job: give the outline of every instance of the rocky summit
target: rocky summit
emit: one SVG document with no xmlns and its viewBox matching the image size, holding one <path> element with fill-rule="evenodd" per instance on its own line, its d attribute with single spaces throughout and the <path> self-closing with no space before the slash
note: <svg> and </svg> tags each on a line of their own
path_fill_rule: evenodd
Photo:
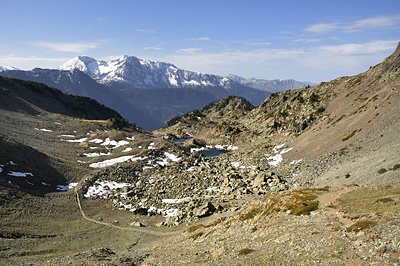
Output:
<svg viewBox="0 0 400 266">
<path fill-rule="evenodd" d="M 8 78 L 0 79 L 0 199 L 1 203 L 0 260 L 3 265 L 308 265 L 400 265 L 400 144 L 397 138 L 400 131 L 400 46 L 381 63 L 358 75 L 342 77 L 310 87 L 274 93 L 257 106 L 238 96 L 231 96 L 215 101 L 188 113 L 174 117 L 166 123 L 166 127 L 151 132 L 131 124 L 118 113 L 89 98 L 66 95 L 43 84 Z M 86 64 L 74 64 L 91 75 L 98 75 L 109 63 L 81 58 Z"/>
</svg>

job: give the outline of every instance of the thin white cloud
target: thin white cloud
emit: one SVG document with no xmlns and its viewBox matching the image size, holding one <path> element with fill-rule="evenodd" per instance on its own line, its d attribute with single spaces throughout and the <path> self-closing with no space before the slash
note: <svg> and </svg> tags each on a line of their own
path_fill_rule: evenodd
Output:
<svg viewBox="0 0 400 266">
<path fill-rule="evenodd" d="M 162 50 L 162 48 L 155 46 L 151 46 L 147 47 L 144 47 L 144 50 Z"/>
<path fill-rule="evenodd" d="M 56 68 L 60 65 L 71 59 L 72 58 L 67 58 L 61 57 L 63 58 L 55 57 L 40 57 L 34 56 L 26 57 L 10 55 L 6 55 L 4 56 L 0 56 L 0 65 L 8 65 L 19 68 L 20 69 L 25 69 L 25 70 L 39 67 L 42 68 Z"/>
<path fill-rule="evenodd" d="M 350 44 L 323 46 L 316 46 L 307 48 L 295 49 L 279 49 L 267 48 L 251 50 L 226 50 L 219 53 L 211 53 L 197 50 L 190 53 L 176 53 L 167 56 L 161 60 L 172 62 L 179 67 L 206 73 L 212 73 L 224 76 L 233 73 L 243 76 L 256 76 L 260 78 L 272 79 L 279 78 L 294 78 L 299 80 L 320 81 L 333 79 L 340 76 L 357 74 L 368 69 L 368 67 L 379 62 L 393 51 L 397 44 L 397 40 L 378 40 L 360 44 Z"/>
<path fill-rule="evenodd" d="M 320 23 L 309 26 L 305 30 L 305 31 L 313 33 L 320 34 L 328 32 L 333 31 L 339 28 L 339 24 L 337 23 Z"/>
<path fill-rule="evenodd" d="M 202 48 L 182 48 L 184 49 L 180 49 L 179 51 L 186 54 L 193 54 L 197 52 L 202 51 Z"/>
<path fill-rule="evenodd" d="M 323 41 L 320 39 L 311 39 L 313 38 L 308 39 L 300 38 L 301 39 L 297 39 L 292 42 L 310 43 L 315 43 Z"/>
<path fill-rule="evenodd" d="M 209 37 L 200 37 L 198 38 L 192 38 L 189 40 L 194 41 L 207 41 L 212 39 Z"/>
<path fill-rule="evenodd" d="M 400 14 L 389 16 L 377 16 L 359 20 L 343 22 L 323 23 L 319 23 L 308 26 L 305 31 L 317 34 L 321 34 L 334 31 L 338 31 L 347 33 L 363 31 L 370 30 L 384 30 L 400 28 Z"/>
<path fill-rule="evenodd" d="M 90 49 L 97 48 L 99 45 L 97 43 L 77 42 L 71 42 L 73 43 L 65 42 L 34 42 L 36 43 L 31 43 L 35 46 L 48 49 L 59 52 L 81 53 L 82 53 Z"/>
<path fill-rule="evenodd" d="M 245 45 L 256 46 L 267 46 L 272 44 L 269 42 L 246 42 Z"/>
<path fill-rule="evenodd" d="M 343 26 L 343 31 L 346 32 L 355 32 L 359 31 L 375 29 L 382 30 L 397 28 L 400 28 L 400 14 L 392 16 L 381 16 L 373 17 L 356 21 Z"/>
<path fill-rule="evenodd" d="M 156 31 L 149 29 L 136 29 L 136 31 L 144 33 L 156 33 Z"/>
</svg>

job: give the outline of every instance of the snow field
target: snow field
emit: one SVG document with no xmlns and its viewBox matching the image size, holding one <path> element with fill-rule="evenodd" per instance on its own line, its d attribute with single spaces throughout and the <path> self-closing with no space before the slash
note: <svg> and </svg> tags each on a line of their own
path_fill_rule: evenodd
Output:
<svg viewBox="0 0 400 266">
<path fill-rule="evenodd" d="M 294 148 L 290 148 L 284 149 L 280 151 L 279 150 L 283 148 L 285 144 L 281 144 L 279 145 L 278 145 L 273 148 L 273 153 L 274 151 L 275 155 L 267 157 L 266 159 L 270 161 L 267 163 L 271 166 L 277 167 L 283 160 L 283 156 L 282 155 L 288 152 Z"/>
</svg>

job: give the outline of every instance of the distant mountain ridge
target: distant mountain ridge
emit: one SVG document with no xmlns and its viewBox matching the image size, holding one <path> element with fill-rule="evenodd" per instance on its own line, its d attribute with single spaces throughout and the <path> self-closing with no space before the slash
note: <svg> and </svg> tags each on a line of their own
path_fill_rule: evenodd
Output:
<svg viewBox="0 0 400 266">
<path fill-rule="evenodd" d="M 157 88 L 161 89 L 170 88 L 188 88 L 211 87 L 223 87 L 226 89 L 235 89 L 239 85 L 229 79 L 219 76 L 180 69 L 170 63 L 148 61 L 132 56 L 123 55 L 108 62 L 102 60 L 98 60 L 87 56 L 79 56 L 72 59 L 59 67 L 60 70 L 80 70 L 98 82 L 104 84 L 109 84 L 114 82 L 119 83 L 124 83 L 131 86 L 144 89 L 151 88 Z"/>
<path fill-rule="evenodd" d="M 19 70 L 17 68 L 9 66 L 0 66 L 0 71 L 13 70 Z"/>
<path fill-rule="evenodd" d="M 85 56 L 79 56 L 70 60 L 56 69 L 44 69 L 36 68 L 30 71 L 16 70 L 8 70 L 0 71 L 1 76 L 39 82 L 59 89 L 66 93 L 90 97 L 114 109 L 130 121 L 141 127 L 152 130 L 166 126 L 165 122 L 172 118 L 201 107 L 209 103 L 232 95 L 244 97 L 254 105 L 259 105 L 270 93 L 243 85 L 224 77 L 180 69 L 170 63 L 148 61 L 132 56 L 124 55 L 108 62 Z"/>
<path fill-rule="evenodd" d="M 304 82 L 298 81 L 291 79 L 282 79 L 268 80 L 251 78 L 247 79 L 236 75 L 230 74 L 227 78 L 240 84 L 264 91 L 268 91 L 273 93 L 282 91 L 287 90 L 291 90 L 303 88 L 309 85 L 311 86 L 318 85 L 310 82 Z"/>
</svg>

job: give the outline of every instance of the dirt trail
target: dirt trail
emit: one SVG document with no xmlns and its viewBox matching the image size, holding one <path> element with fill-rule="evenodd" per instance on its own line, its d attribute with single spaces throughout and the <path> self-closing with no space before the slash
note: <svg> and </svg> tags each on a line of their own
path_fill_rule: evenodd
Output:
<svg viewBox="0 0 400 266">
<path fill-rule="evenodd" d="M 340 212 L 340 207 L 339 209 L 337 199 L 344 194 L 345 194 L 357 189 L 356 185 L 350 187 L 344 187 L 344 188 L 340 190 L 327 193 L 321 195 L 317 198 L 319 203 L 319 209 L 323 209 L 336 215 L 341 222 L 347 227 L 351 225 L 353 223 L 351 219 L 345 218 Z M 334 205 L 332 205 L 328 203 L 332 203 Z M 328 206 L 331 205 L 331 207 Z"/>
<path fill-rule="evenodd" d="M 83 218 L 91 222 L 99 224 L 117 229 L 128 231 L 132 231 L 144 233 L 159 236 L 171 236 L 177 234 L 177 232 L 159 232 L 141 228 L 131 228 L 123 227 L 108 223 L 95 220 L 90 218 L 86 216 L 82 208 L 77 188 L 79 186 L 76 186 L 74 190 L 75 192 L 78 205 L 80 212 L 81 213 Z"/>
</svg>

